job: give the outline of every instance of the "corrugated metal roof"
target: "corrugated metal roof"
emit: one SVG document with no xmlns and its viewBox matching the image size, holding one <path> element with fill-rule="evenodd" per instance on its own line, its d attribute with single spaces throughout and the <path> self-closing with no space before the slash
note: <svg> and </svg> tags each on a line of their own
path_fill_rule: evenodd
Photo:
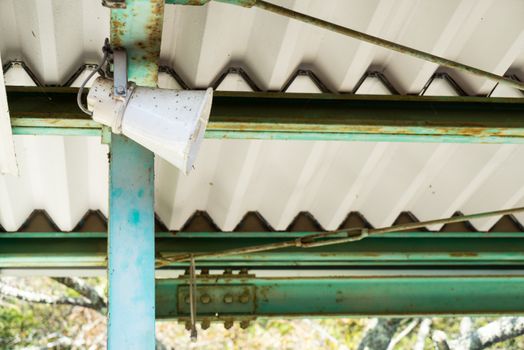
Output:
<svg viewBox="0 0 524 350">
<path fill-rule="evenodd" d="M 0 174 L 9 174 L 14 175 L 18 174 L 16 159 L 14 149 L 14 142 L 12 136 L 9 110 L 4 82 L 2 62 L 0 54 Z"/>
<path fill-rule="evenodd" d="M 325 230 L 338 228 L 351 212 L 359 212 L 374 226 L 390 225 L 404 212 L 409 211 L 420 220 L 450 216 L 459 211 L 466 213 L 524 205 L 524 147 L 517 145 L 491 145 L 242 140 L 205 140 L 194 172 L 186 177 L 161 159 L 156 160 L 156 212 L 170 230 L 181 229 L 196 211 L 205 211 L 221 230 L 234 230 L 248 212 L 258 212 L 274 230 L 287 230 L 299 213 L 309 212 Z M 175 80 L 166 68 L 160 77 L 160 86 L 173 88 L 214 86 L 221 91 L 282 90 L 288 92 L 320 92 L 326 90 L 364 94 L 394 94 L 452 95 L 463 94 L 522 97 L 521 92 L 460 73 L 441 70 L 433 65 L 258 10 L 213 3 L 203 7 L 167 6 L 162 47 L 162 62 L 176 72 L 179 78 Z M 361 1 L 333 0 L 328 7 L 321 0 L 279 1 L 284 6 L 500 74 L 522 75 L 524 71 L 524 3 L 518 0 L 497 1 Z M 35 209 L 44 209 L 61 230 L 73 230 L 88 210 L 99 210 L 107 216 L 107 147 L 94 137 L 16 136 L 15 143 L 21 177 L 0 176 L 0 224 L 7 230 L 17 230 Z M 22 60 L 43 84 L 64 84 L 83 64 L 96 62 L 102 44 L 109 31 L 109 11 L 90 0 L 72 3 L 67 0 L 44 1 L 6 0 L 0 2 L 0 53 L 5 60 Z M 33 81 L 21 64 L 13 64 L 5 73 L 6 84 L 27 85 Z M 476 229 L 489 230 L 499 219 L 495 218 L 472 222 Z M 85 70 L 72 83 L 77 85 L 85 76 Z"/>
</svg>

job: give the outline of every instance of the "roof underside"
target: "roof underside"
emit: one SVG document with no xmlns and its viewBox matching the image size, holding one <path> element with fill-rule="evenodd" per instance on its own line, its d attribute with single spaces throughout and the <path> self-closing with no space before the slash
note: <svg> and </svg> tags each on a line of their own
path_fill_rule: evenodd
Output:
<svg viewBox="0 0 524 350">
<path fill-rule="evenodd" d="M 179 230 L 197 210 L 206 211 L 221 230 L 234 230 L 247 212 L 256 211 L 276 230 L 286 230 L 300 212 L 309 212 L 325 230 L 338 228 L 350 212 L 360 212 L 373 227 L 391 225 L 403 211 L 409 211 L 420 220 L 450 216 L 459 211 L 466 213 L 524 205 L 524 147 L 520 145 L 490 145 L 251 140 L 205 140 L 194 171 L 186 177 L 161 159 L 156 160 L 156 213 L 170 230 Z M 167 6 L 162 43 L 162 64 L 173 69 L 160 75 L 160 86 L 173 88 L 213 86 L 218 89 L 235 91 L 274 90 L 290 92 L 316 92 L 329 91 L 361 94 L 484 95 L 503 97 L 523 97 L 520 92 L 471 76 L 439 69 L 436 65 L 398 54 L 258 10 L 213 3 L 202 7 Z M 524 76 L 524 2 L 518 0 L 496 1 L 453 0 L 445 1 L 364 1 L 332 0 L 329 7 L 321 0 L 278 1 L 284 6 L 502 75 Z M 108 171 L 107 148 L 96 137 L 14 136 L 21 177 L 0 176 L 0 223 L 7 231 L 18 230 L 35 209 L 44 209 L 61 230 L 73 230 L 88 210 L 100 210 L 107 216 Z M 98 61 L 104 38 L 109 36 L 109 10 L 90 0 L 5 0 L 0 2 L 0 54 L 4 64 L 13 61 L 24 62 L 34 77 L 19 63 L 5 65 L 5 85 L 68 84 L 77 86 L 90 68 L 83 65 Z M 473 221 L 476 230 L 489 230 L 499 218 Z M 524 215 L 516 218 L 524 224 Z M 83 67 L 80 76 L 73 75 Z"/>
</svg>

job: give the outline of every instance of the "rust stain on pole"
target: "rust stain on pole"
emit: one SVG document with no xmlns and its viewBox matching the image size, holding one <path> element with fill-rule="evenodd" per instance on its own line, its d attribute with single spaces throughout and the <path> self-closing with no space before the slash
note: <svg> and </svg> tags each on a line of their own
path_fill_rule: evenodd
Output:
<svg viewBox="0 0 524 350">
<path fill-rule="evenodd" d="M 117 9 L 111 10 L 111 42 L 114 47 L 125 47 L 128 54 L 129 64 L 129 80 L 133 81 L 139 85 L 153 87 L 157 85 L 158 69 L 158 59 L 160 52 L 163 21 L 164 4 L 164 0 L 152 0 L 148 2 L 142 1 L 128 1 L 126 10 Z M 149 14 L 146 16 L 142 15 L 145 13 Z"/>
</svg>

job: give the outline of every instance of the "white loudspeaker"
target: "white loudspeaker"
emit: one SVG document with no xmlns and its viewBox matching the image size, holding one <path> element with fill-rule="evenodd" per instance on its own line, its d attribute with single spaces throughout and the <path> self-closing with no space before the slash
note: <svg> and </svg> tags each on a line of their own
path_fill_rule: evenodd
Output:
<svg viewBox="0 0 524 350">
<path fill-rule="evenodd" d="M 99 76 L 90 89 L 87 99 L 89 110 L 93 112 L 92 118 L 96 121 L 111 127 L 114 133 L 123 134 L 161 157 L 187 174 L 192 168 L 207 125 L 211 109 L 213 90 L 210 88 L 205 91 L 183 91 L 155 88 L 140 87 L 130 84 L 125 98 L 119 97 L 113 98 L 113 81 Z"/>
</svg>

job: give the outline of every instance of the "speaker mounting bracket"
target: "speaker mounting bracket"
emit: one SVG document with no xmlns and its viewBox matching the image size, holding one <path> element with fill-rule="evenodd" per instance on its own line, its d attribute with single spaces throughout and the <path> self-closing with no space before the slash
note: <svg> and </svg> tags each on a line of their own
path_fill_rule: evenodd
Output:
<svg viewBox="0 0 524 350">
<path fill-rule="evenodd" d="M 128 87 L 127 64 L 127 51 L 123 48 L 114 48 L 113 51 L 113 76 L 114 82 L 113 95 L 115 99 L 119 99 L 126 98 L 127 94 Z"/>
</svg>

